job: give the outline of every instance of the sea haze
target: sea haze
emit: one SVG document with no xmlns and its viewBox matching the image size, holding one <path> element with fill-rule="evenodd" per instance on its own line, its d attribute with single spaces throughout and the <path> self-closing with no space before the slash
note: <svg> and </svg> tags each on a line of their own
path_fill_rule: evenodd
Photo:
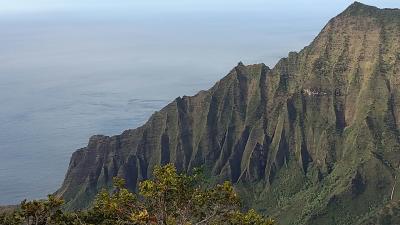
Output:
<svg viewBox="0 0 400 225">
<path fill-rule="evenodd" d="M 156 4 L 111 7 L 107 5 L 97 8 L 86 6 L 65 7 L 58 5 L 54 8 L 35 5 L 34 9 L 25 8 L 18 12 L 18 5 L 7 5 L 6 1 L 0 1 L 0 31 L 0 205 L 17 203 L 24 199 L 42 198 L 56 190 L 61 184 L 73 151 L 86 145 L 88 138 L 94 134 L 112 135 L 143 124 L 150 115 L 178 96 L 194 94 L 200 90 L 209 88 L 240 61 L 248 64 L 264 62 L 271 67 L 290 51 L 299 50 L 310 42 L 328 20 L 346 7 L 350 1 L 329 6 L 312 1 L 298 1 L 296 9 L 289 10 L 291 2 L 268 4 L 257 1 L 255 7 L 241 8 L 237 0 L 230 9 L 228 2 L 213 5 L 208 1 L 202 5 L 190 6 L 187 0 L 185 7 L 180 10 L 178 1 L 174 1 L 175 7 L 166 5 L 164 10 Z"/>
</svg>

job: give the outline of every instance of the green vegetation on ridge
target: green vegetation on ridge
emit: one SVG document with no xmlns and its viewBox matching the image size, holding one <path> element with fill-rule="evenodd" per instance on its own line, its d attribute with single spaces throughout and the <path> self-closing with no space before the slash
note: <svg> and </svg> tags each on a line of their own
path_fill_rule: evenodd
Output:
<svg viewBox="0 0 400 225">
<path fill-rule="evenodd" d="M 203 176 L 197 169 L 192 175 L 178 174 L 172 163 L 161 167 L 157 166 L 154 170 L 152 180 L 147 180 L 140 183 L 139 196 L 125 188 L 125 181 L 120 178 L 114 178 L 114 192 L 104 190 L 97 195 L 93 205 L 87 210 L 71 212 L 65 212 L 61 210 L 63 200 L 51 195 L 45 200 L 27 202 L 23 201 L 18 209 L 0 216 L 0 225 L 225 225 L 274 225 L 274 221 L 257 214 L 254 210 L 240 211 L 240 201 L 230 182 L 225 182 L 210 188 L 202 187 Z"/>
</svg>

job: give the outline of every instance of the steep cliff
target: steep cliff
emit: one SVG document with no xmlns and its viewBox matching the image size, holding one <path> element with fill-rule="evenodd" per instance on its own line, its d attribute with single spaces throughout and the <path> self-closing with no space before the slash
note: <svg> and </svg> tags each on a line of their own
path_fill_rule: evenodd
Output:
<svg viewBox="0 0 400 225">
<path fill-rule="evenodd" d="M 112 177 L 120 176 L 125 178 L 129 187 L 135 191 L 138 182 L 149 177 L 154 165 L 172 162 L 182 171 L 190 171 L 193 167 L 206 166 L 209 177 L 216 182 L 229 178 L 245 198 L 246 204 L 272 215 L 282 224 L 361 224 L 376 213 L 382 212 L 387 205 L 400 200 L 400 141 L 399 129 L 400 117 L 400 9 L 379 9 L 356 2 L 327 24 L 313 42 L 298 53 L 292 52 L 272 69 L 262 64 L 245 66 L 241 62 L 226 76 L 207 91 L 202 91 L 191 97 L 179 97 L 160 111 L 153 114 L 145 125 L 112 137 L 96 135 L 89 140 L 88 146 L 77 151 L 73 154 L 64 183 L 57 193 L 65 198 L 70 208 L 86 207 L 101 188 L 110 186 Z"/>
</svg>

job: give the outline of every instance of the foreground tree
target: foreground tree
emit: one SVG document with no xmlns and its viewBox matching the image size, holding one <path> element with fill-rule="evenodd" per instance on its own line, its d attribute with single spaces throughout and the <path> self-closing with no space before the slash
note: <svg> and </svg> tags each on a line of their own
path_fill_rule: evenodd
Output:
<svg viewBox="0 0 400 225">
<path fill-rule="evenodd" d="M 58 224 L 62 224 L 58 222 L 62 219 L 64 214 L 61 210 L 61 207 L 64 202 L 60 199 L 52 195 L 49 195 L 47 200 L 34 200 L 29 202 L 25 200 L 21 203 L 19 208 L 11 213 L 0 215 L 0 224 L 9 225 L 25 224 L 30 225 L 37 225 Z"/>
<path fill-rule="evenodd" d="M 202 181 L 201 174 L 196 170 L 193 175 L 178 174 L 174 166 L 170 164 L 163 167 L 156 166 L 153 173 L 154 179 L 145 181 L 139 185 L 140 193 L 143 197 L 143 202 L 152 220 L 159 224 L 222 224 L 239 208 L 239 199 L 230 183 L 226 182 L 210 189 L 201 188 L 200 182 Z"/>
<path fill-rule="evenodd" d="M 244 213 L 240 211 L 240 201 L 230 182 L 225 182 L 209 189 L 203 187 L 204 180 L 200 170 L 195 170 L 192 175 L 179 174 L 176 169 L 171 163 L 164 166 L 155 166 L 153 173 L 153 179 L 144 181 L 139 184 L 139 196 L 137 197 L 124 187 L 124 181 L 119 178 L 114 178 L 114 184 L 117 190 L 112 194 L 106 191 L 102 191 L 98 196 L 93 207 L 89 212 L 89 218 L 95 218 L 97 221 L 89 221 L 98 224 L 148 224 L 171 225 L 204 225 L 208 224 L 257 225 L 271 225 L 275 223 L 271 220 L 263 217 L 252 210 Z"/>
<path fill-rule="evenodd" d="M 23 202 L 20 209 L 9 215 L 0 217 L 0 224 L 10 225 L 19 224 L 35 224 L 87 225 L 91 224 L 102 225 L 214 225 L 271 225 L 275 224 L 273 220 L 264 217 L 252 210 L 246 212 L 240 211 L 240 201 L 230 181 L 206 189 L 203 184 L 204 180 L 199 170 L 195 170 L 192 175 L 180 174 L 172 164 L 162 166 L 156 166 L 153 173 L 153 179 L 144 181 L 139 184 L 139 196 L 126 189 L 124 179 L 114 178 L 115 190 L 111 193 L 105 190 L 99 193 L 91 208 L 84 211 L 69 213 L 62 212 L 59 208 L 63 202 L 52 195 L 45 201 Z"/>
</svg>

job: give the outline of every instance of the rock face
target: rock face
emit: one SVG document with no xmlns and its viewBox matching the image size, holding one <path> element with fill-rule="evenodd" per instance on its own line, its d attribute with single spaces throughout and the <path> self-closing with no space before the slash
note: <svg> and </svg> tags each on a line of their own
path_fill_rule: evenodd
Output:
<svg viewBox="0 0 400 225">
<path fill-rule="evenodd" d="M 160 111 L 153 114 L 145 125 L 112 137 L 96 135 L 91 138 L 87 147 L 80 149 L 73 154 L 65 181 L 57 193 L 65 198 L 70 208 L 85 208 L 101 188 L 109 187 L 114 176 L 124 177 L 132 190 L 136 189 L 138 182 L 149 177 L 154 165 L 172 162 L 182 171 L 189 171 L 195 167 L 204 166 L 210 178 L 216 182 L 227 179 L 231 180 L 245 199 L 245 203 L 275 217 L 282 224 L 364 224 L 382 217 L 386 206 L 400 200 L 400 82 L 400 9 L 379 9 L 356 2 L 327 24 L 313 42 L 298 53 L 292 52 L 272 69 L 262 64 L 245 66 L 241 62 L 226 76 L 207 91 L 203 91 L 192 97 L 179 97 Z"/>
</svg>

